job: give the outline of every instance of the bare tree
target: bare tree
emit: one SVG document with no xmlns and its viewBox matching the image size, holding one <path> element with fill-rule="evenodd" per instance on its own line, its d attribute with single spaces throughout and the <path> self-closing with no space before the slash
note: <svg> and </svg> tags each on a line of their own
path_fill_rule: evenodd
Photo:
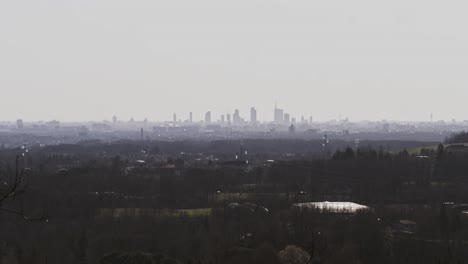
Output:
<svg viewBox="0 0 468 264">
<path fill-rule="evenodd" d="M 43 221 L 48 219 L 44 215 L 37 217 L 31 217 L 25 214 L 22 204 L 21 206 L 6 206 L 4 205 L 10 203 L 18 198 L 25 193 L 27 189 L 29 184 L 28 180 L 26 176 L 26 169 L 24 168 L 20 169 L 19 163 L 20 155 L 17 155 L 15 161 L 15 174 L 14 179 L 10 183 L 6 181 L 3 182 L 4 188 L 0 192 L 0 211 L 19 216 L 23 219 L 29 221 Z"/>
</svg>

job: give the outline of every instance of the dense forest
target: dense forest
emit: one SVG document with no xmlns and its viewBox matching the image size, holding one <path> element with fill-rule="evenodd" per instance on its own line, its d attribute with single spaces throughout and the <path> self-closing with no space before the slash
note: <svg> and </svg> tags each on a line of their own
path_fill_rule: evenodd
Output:
<svg viewBox="0 0 468 264">
<path fill-rule="evenodd" d="M 415 143 L 398 143 L 399 150 L 392 144 L 339 145 L 329 149 L 317 147 L 316 155 L 281 155 L 290 151 L 286 141 L 276 145 L 245 141 L 242 145 L 226 142 L 195 143 L 125 142 L 104 144 L 96 142 L 38 148 L 5 149 L 1 151 L 0 174 L 3 184 L 0 188 L 0 263 L 207 263 L 280 263 L 284 264 L 331 263 L 468 263 L 468 150 L 441 145 L 418 149 Z M 365 206 L 366 210 L 348 211 L 333 211 L 322 208 L 296 206 L 303 203 L 326 202 L 351 202 Z M 224 150 L 215 153 L 211 148 Z"/>
<path fill-rule="evenodd" d="M 445 142 L 449 144 L 464 143 L 468 143 L 468 132 L 460 132 L 462 133 L 458 133 L 454 134 L 446 139 Z"/>
</svg>

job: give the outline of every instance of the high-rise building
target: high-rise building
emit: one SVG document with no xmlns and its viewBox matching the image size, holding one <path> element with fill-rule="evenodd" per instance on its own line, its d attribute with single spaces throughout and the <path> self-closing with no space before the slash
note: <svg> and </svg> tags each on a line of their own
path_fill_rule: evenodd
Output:
<svg viewBox="0 0 468 264">
<path fill-rule="evenodd" d="M 257 110 L 253 107 L 251 107 L 250 114 L 250 120 L 251 124 L 256 124 L 257 122 Z"/>
<path fill-rule="evenodd" d="M 209 112 L 206 112 L 205 117 L 205 123 L 209 124 L 210 122 L 211 124 L 211 111 L 207 111 Z"/>
<path fill-rule="evenodd" d="M 242 122 L 241 121 L 240 114 L 238 109 L 235 109 L 235 111 L 233 115 L 233 122 L 234 124 L 238 124 Z"/>
<path fill-rule="evenodd" d="M 228 114 L 226 115 L 227 121 L 230 125 L 231 121 L 231 114 Z"/>
<path fill-rule="evenodd" d="M 289 125 L 290 121 L 290 115 L 291 114 L 285 113 L 284 114 L 283 122 Z"/>
<path fill-rule="evenodd" d="M 189 114 L 189 122 L 192 123 L 193 121 L 193 114 L 191 111 Z"/>
<path fill-rule="evenodd" d="M 173 122 L 176 123 L 177 121 L 177 116 L 175 112 L 173 115 Z"/>
<path fill-rule="evenodd" d="M 112 119 L 114 124 L 116 124 L 118 120 L 116 115 L 114 115 Z"/>
<path fill-rule="evenodd" d="M 313 122 L 313 118 L 311 115 L 309 118 L 309 124 L 312 124 Z"/>
<path fill-rule="evenodd" d="M 221 118 L 221 123 L 224 123 L 225 121 L 225 117 L 222 113 Z"/>
<path fill-rule="evenodd" d="M 278 124 L 280 124 L 284 122 L 284 110 L 282 109 L 277 108 L 275 104 L 274 115 L 274 122 Z"/>
</svg>

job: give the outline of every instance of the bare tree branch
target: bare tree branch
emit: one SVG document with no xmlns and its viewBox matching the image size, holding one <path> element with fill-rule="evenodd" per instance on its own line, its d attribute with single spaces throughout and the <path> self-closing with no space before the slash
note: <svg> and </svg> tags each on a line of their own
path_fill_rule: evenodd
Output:
<svg viewBox="0 0 468 264">
<path fill-rule="evenodd" d="M 43 215 L 44 216 L 36 217 L 29 217 L 25 215 L 22 211 L 18 211 L 10 209 L 4 208 L 0 208 L 0 212 L 1 211 L 16 215 L 24 219 L 24 220 L 31 221 L 40 221 L 47 220 L 47 217 Z"/>
<path fill-rule="evenodd" d="M 15 172 L 15 177 L 12 186 L 2 195 L 0 195 L 0 212 L 4 212 L 16 215 L 27 221 L 40 221 L 47 220 L 44 214 L 39 217 L 30 217 L 24 214 L 23 209 L 17 210 L 12 209 L 3 207 L 3 203 L 10 199 L 14 199 L 20 196 L 25 193 L 28 186 L 29 182 L 25 181 L 25 169 L 19 169 L 19 155 L 17 155 L 15 161 L 16 165 Z M 4 183 L 9 186 L 7 182 Z"/>
</svg>

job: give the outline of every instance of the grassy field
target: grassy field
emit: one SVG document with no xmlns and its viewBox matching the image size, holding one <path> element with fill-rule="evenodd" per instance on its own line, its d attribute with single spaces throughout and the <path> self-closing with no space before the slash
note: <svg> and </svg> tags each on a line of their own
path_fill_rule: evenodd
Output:
<svg viewBox="0 0 468 264">
<path fill-rule="evenodd" d="M 105 217 L 112 217 L 116 218 L 125 217 L 177 217 L 181 216 L 196 217 L 203 217 L 212 215 L 213 209 L 211 208 L 185 209 L 176 209 L 172 210 L 168 209 L 161 209 L 161 210 L 149 208 L 100 208 L 96 214 L 98 218 Z"/>
<path fill-rule="evenodd" d="M 420 147 L 416 148 L 408 149 L 408 153 L 411 155 L 418 155 L 421 151 L 423 149 L 433 150 L 437 150 L 438 145 L 429 145 L 431 146 Z M 445 144 L 444 147 L 448 146 L 448 144 Z"/>
<path fill-rule="evenodd" d="M 286 199 L 288 194 L 284 193 L 221 193 L 214 196 L 214 200 L 220 202 L 226 201 L 235 202 L 239 202 L 252 201 L 257 199 L 267 197 L 265 198 L 280 199 Z"/>
</svg>

